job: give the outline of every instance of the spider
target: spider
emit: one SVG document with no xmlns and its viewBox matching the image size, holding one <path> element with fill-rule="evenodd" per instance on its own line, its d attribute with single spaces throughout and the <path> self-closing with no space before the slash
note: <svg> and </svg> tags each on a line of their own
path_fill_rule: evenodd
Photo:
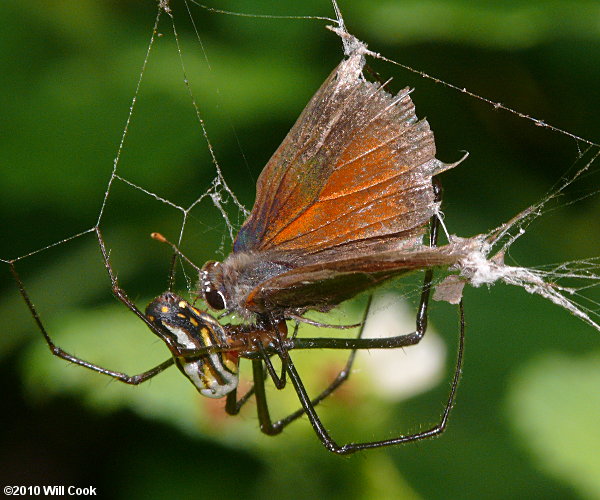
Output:
<svg viewBox="0 0 600 500">
<path fill-rule="evenodd" d="M 383 440 L 339 445 L 327 432 L 314 408 L 344 383 L 350 376 L 357 350 L 370 349 L 394 349 L 418 344 L 427 330 L 427 316 L 433 273 L 432 269 L 426 270 L 419 303 L 414 332 L 394 337 L 369 339 L 361 338 L 371 303 L 370 295 L 356 338 L 296 338 L 298 320 L 293 336 L 288 338 L 285 320 L 269 325 L 266 318 L 260 318 L 255 325 L 242 327 L 223 326 L 212 316 L 199 310 L 187 301 L 168 290 L 156 298 L 147 306 L 145 314 L 138 308 L 119 285 L 116 275 L 110 263 L 106 246 L 100 228 L 95 229 L 96 234 L 115 297 L 144 322 L 149 329 L 166 343 L 172 355 L 169 359 L 142 373 L 130 375 L 100 366 L 70 354 L 55 344 L 46 329 L 13 262 L 8 263 L 21 295 L 26 303 L 52 354 L 60 358 L 130 385 L 138 385 L 149 380 L 174 364 L 191 381 L 201 394 L 213 398 L 226 397 L 225 411 L 230 415 L 237 415 L 246 402 L 254 395 L 256 401 L 260 430 L 267 435 L 277 435 L 293 421 L 306 414 L 318 437 L 326 448 L 338 454 L 349 454 L 361 450 L 401 444 L 433 437 L 444 432 L 454 403 L 463 363 L 465 326 L 463 303 L 459 304 L 460 328 L 458 352 L 449 395 L 439 422 L 427 430 Z M 290 355 L 294 349 L 342 349 L 351 351 L 345 365 L 328 387 L 314 398 L 309 397 Z M 265 380 L 267 373 L 278 390 L 286 387 L 286 374 L 290 378 L 302 407 L 285 417 L 275 421 L 271 420 L 265 389 Z M 237 398 L 237 382 L 239 358 L 251 359 L 252 365 L 253 385 L 242 397 Z M 435 216 L 431 221 L 430 241 L 432 246 L 436 244 L 439 221 Z M 274 355 L 281 360 L 282 371 L 278 376 L 271 360 Z"/>
</svg>

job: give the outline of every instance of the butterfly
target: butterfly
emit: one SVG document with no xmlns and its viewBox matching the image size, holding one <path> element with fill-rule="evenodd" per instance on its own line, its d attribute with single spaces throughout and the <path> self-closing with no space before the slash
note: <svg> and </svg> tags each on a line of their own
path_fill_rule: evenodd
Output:
<svg viewBox="0 0 600 500">
<path fill-rule="evenodd" d="M 213 310 L 225 310 L 251 320 L 257 316 L 265 315 L 278 319 L 310 309 L 326 310 L 392 277 L 418 269 L 450 265 L 456 261 L 456 248 L 433 249 L 421 243 L 429 220 L 439 211 L 439 202 L 435 200 L 432 177 L 456 165 L 444 163 L 435 158 L 434 136 L 426 120 L 417 118 L 408 87 L 394 97 L 380 84 L 367 81 L 362 75 L 363 56 L 357 54 L 340 63 L 312 98 L 280 146 L 266 165 L 257 181 L 256 200 L 249 216 L 242 226 L 235 240 L 232 253 L 222 262 L 207 262 L 200 273 L 200 292 Z"/>
</svg>

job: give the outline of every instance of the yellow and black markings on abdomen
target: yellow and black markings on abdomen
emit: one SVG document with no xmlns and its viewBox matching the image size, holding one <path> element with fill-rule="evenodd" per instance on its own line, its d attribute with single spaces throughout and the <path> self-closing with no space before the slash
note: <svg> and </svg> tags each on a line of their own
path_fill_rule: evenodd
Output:
<svg viewBox="0 0 600 500">
<path fill-rule="evenodd" d="M 238 366 L 236 353 L 216 349 L 226 344 L 225 338 L 219 338 L 219 333 L 213 325 L 209 325 L 202 317 L 202 313 L 186 301 L 168 291 L 153 301 L 146 310 L 146 315 L 156 329 L 156 333 L 163 339 L 170 349 L 180 370 L 194 385 L 201 394 L 213 398 L 219 398 L 224 396 L 235 389 L 238 383 Z M 206 348 L 216 348 L 210 351 Z"/>
</svg>

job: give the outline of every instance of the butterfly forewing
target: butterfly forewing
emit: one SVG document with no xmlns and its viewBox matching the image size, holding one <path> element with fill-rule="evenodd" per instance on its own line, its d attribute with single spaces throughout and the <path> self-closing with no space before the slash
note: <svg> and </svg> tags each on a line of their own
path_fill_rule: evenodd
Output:
<svg viewBox="0 0 600 500">
<path fill-rule="evenodd" d="M 337 245 L 390 236 L 397 240 L 397 233 L 422 227 L 435 211 L 430 177 L 447 167 L 436 159 L 433 135 L 425 120 L 418 121 L 407 88 L 394 98 L 379 85 L 365 81 L 356 60 L 360 56 L 353 56 L 338 66 L 311 100 L 290 132 L 264 169 L 257 184 L 257 199 L 250 216 L 241 229 L 234 247 L 235 252 L 254 250 L 304 250 L 318 252 Z"/>
</svg>

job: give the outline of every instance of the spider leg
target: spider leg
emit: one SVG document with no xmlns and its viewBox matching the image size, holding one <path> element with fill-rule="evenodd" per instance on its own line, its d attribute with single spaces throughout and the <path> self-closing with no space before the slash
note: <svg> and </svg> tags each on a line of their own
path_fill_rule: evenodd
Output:
<svg viewBox="0 0 600 500">
<path fill-rule="evenodd" d="M 313 406 L 317 405 L 332 393 L 348 379 L 355 356 L 356 351 L 353 350 L 343 369 L 339 372 L 337 376 L 327 388 L 315 398 L 311 402 Z M 226 406 L 226 412 L 231 415 L 237 415 L 243 406 L 255 392 L 254 384 L 238 401 L 236 389 L 227 395 Z M 305 413 L 305 409 L 301 408 L 291 414 L 273 424 L 269 423 L 264 426 L 268 429 L 273 429 L 275 432 L 267 432 L 267 434 L 277 434 L 290 423 L 300 417 Z M 266 377 L 267 373 L 263 370 L 262 380 Z M 266 415 L 269 415 L 267 408 Z M 283 366 L 282 369 L 287 369 Z M 259 362 L 261 360 L 254 360 Z"/>
<path fill-rule="evenodd" d="M 237 389 L 229 393 L 226 398 L 226 404 L 225 411 L 230 415 L 237 415 L 243 406 L 250 398 L 255 392 L 254 383 L 247 392 L 237 401 Z M 267 374 L 266 372 L 263 372 L 263 378 L 266 378 Z"/>
<path fill-rule="evenodd" d="M 459 307 L 460 315 L 460 330 L 458 354 L 448 399 L 439 422 L 434 426 L 427 430 L 412 434 L 404 435 L 389 439 L 377 441 L 357 443 L 349 443 L 340 445 L 334 441 L 324 427 L 308 395 L 300 377 L 286 351 L 281 352 L 282 357 L 286 358 L 286 365 L 290 379 L 295 388 L 303 408 L 316 434 L 327 449 L 338 454 L 350 454 L 360 450 L 390 446 L 430 438 L 443 433 L 446 428 L 450 412 L 454 405 L 456 393 L 460 378 L 463 361 L 465 324 L 463 304 L 461 300 Z"/>
<path fill-rule="evenodd" d="M 255 392 L 254 383 L 251 388 L 237 401 L 237 389 L 236 389 L 227 395 L 225 411 L 232 416 L 238 414 L 242 407 L 250 398 Z M 280 376 L 277 376 L 276 372 L 264 347 L 259 342 L 258 347 L 259 353 L 265 362 L 268 372 L 273 380 L 275 385 L 279 389 L 284 389 L 286 382 L 285 375 L 286 371 L 285 366 L 282 366 L 282 372 Z M 263 379 L 267 377 L 267 373 L 263 371 Z M 298 324 L 296 324 L 294 335 L 297 333 Z"/>
<path fill-rule="evenodd" d="M 237 415 L 240 411 L 243 406 L 250 398 L 254 394 L 255 390 L 253 385 L 238 401 L 237 398 L 237 389 L 236 389 L 229 393 L 226 397 L 226 404 L 225 408 L 226 412 L 230 415 Z"/>
<path fill-rule="evenodd" d="M 40 317 L 34 305 L 25 289 L 24 285 L 13 263 L 9 263 L 12 274 L 17 283 L 20 293 L 28 307 L 52 354 L 60 358 L 99 373 L 107 375 L 126 384 L 137 385 L 146 381 L 163 371 L 174 363 L 173 357 L 149 370 L 139 374 L 131 376 L 121 372 L 110 370 L 74 356 L 55 345 L 42 322 Z"/>
<path fill-rule="evenodd" d="M 277 375 L 276 371 L 271 361 L 270 356 L 266 352 L 264 346 L 260 342 L 257 347 L 263 361 L 267 369 L 267 371 L 273 381 L 274 384 L 277 389 L 280 390 L 284 388 L 286 384 L 286 368 L 282 363 L 282 368 L 281 375 Z"/>
<path fill-rule="evenodd" d="M 310 403 L 314 407 L 330 395 L 342 385 L 349 378 L 354 361 L 356 357 L 356 349 L 352 349 L 344 367 L 338 374 L 328 387 L 323 390 L 319 395 L 312 399 Z M 281 419 L 274 425 L 282 429 L 292 422 L 306 413 L 305 408 L 300 408 L 288 416 Z M 371 306 L 372 296 L 370 296 L 368 302 L 357 338 L 359 340 L 362 336 L 367 317 Z M 283 359 L 281 364 L 284 364 Z"/>
<path fill-rule="evenodd" d="M 146 324 L 146 326 L 160 337 L 158 330 L 156 328 L 139 308 L 129 298 L 124 290 L 119 286 L 117 278 L 113 270 L 109 260 L 109 255 L 99 227 L 95 229 L 102 255 L 105 267 L 111 281 L 113 295 L 129 309 L 140 319 Z"/>
<path fill-rule="evenodd" d="M 261 431 L 269 435 L 274 435 L 279 433 L 289 424 L 300 417 L 306 412 L 305 408 L 301 408 L 287 416 L 273 423 L 270 417 L 264 389 L 264 372 L 261 361 L 257 359 L 253 361 L 253 371 L 255 379 L 255 384 L 253 389 L 258 385 L 260 386 L 256 392 L 257 406 Z M 314 407 L 330 395 L 348 379 L 356 356 L 356 351 L 354 348 L 348 358 L 344 367 L 338 374 L 328 387 L 323 390 L 319 395 L 309 402 Z M 371 304 L 371 297 L 370 297 L 366 308 L 359 332 L 357 337 L 360 338 L 363 333 L 366 318 L 368 315 Z M 282 369 L 288 370 L 287 366 L 289 358 L 280 356 L 282 361 Z M 256 377 L 260 375 L 263 372 L 258 383 Z M 269 359 L 267 354 L 263 351 L 266 359 Z"/>
<path fill-rule="evenodd" d="M 120 286 L 110 263 L 109 256 L 103 237 L 99 228 L 95 228 L 105 267 L 111 281 L 113 295 L 138 317 L 138 318 L 142 320 L 149 329 L 159 337 L 162 338 L 162 333 L 148 318 L 134 303 L 127 295 L 125 291 Z M 199 352 L 196 350 L 192 350 L 192 355 Z"/>
<path fill-rule="evenodd" d="M 275 435 L 281 432 L 282 429 L 273 424 L 271 419 L 267 402 L 264 381 L 264 374 L 263 363 L 261 359 L 253 359 L 252 363 L 254 386 L 260 430 L 267 435 Z"/>
</svg>

